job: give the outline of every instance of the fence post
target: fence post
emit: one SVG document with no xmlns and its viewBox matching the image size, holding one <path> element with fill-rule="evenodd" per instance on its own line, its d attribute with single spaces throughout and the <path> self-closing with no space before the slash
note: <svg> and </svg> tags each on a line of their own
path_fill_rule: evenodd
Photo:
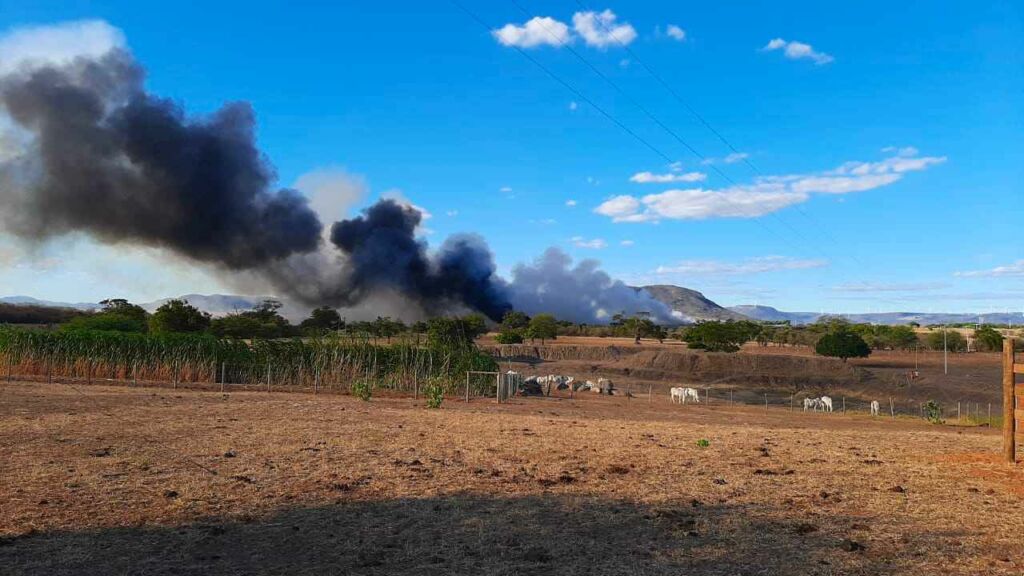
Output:
<svg viewBox="0 0 1024 576">
<path fill-rule="evenodd" d="M 86 363 L 86 375 L 87 385 L 91 385 L 92 364 L 92 360 L 90 358 Z"/>
<path fill-rule="evenodd" d="M 133 387 L 137 387 L 137 368 L 138 364 L 137 361 L 133 362 L 132 373 L 132 385 Z"/>
<path fill-rule="evenodd" d="M 470 374 L 467 370 L 466 378 L 465 393 L 465 402 L 469 403 L 469 394 L 470 378 Z"/>
<path fill-rule="evenodd" d="M 958 424 L 961 423 L 961 403 L 962 402 L 958 401 L 957 410 L 957 420 Z"/>
<path fill-rule="evenodd" d="M 314 370 L 314 385 L 313 390 L 314 394 L 318 394 L 319 380 L 319 375 L 320 371 L 318 365 Z"/>
<path fill-rule="evenodd" d="M 845 400 L 845 396 L 843 396 L 842 399 L 842 409 L 844 416 L 847 412 L 846 404 Z"/>
<path fill-rule="evenodd" d="M 269 363 L 268 361 L 267 368 L 266 383 L 267 387 L 267 391 L 270 392 L 271 390 L 271 370 L 272 370 L 270 361 Z"/>
<path fill-rule="evenodd" d="M 12 381 L 12 377 L 13 357 L 9 351 L 6 355 L 7 359 L 7 372 L 6 379 L 8 384 Z"/>
<path fill-rule="evenodd" d="M 892 397 L 889 397 L 890 408 L 891 416 L 894 420 L 895 418 L 895 414 L 893 401 Z"/>
<path fill-rule="evenodd" d="M 729 401 L 730 405 L 733 405 L 734 404 L 733 397 L 733 389 L 730 389 L 729 392 Z"/>
<path fill-rule="evenodd" d="M 1015 439 L 1016 430 L 1015 411 L 1016 407 L 1015 396 L 1015 381 L 1014 370 L 1015 358 L 1013 338 L 1005 338 L 1003 342 L 1003 439 L 1004 458 L 1011 463 L 1016 463 L 1016 452 Z"/>
<path fill-rule="evenodd" d="M 768 409 L 768 402 L 767 395 L 765 392 L 764 397 L 765 407 L 766 413 Z"/>
<path fill-rule="evenodd" d="M 226 391 L 226 362 L 221 362 L 221 391 L 224 392 Z"/>
<path fill-rule="evenodd" d="M 649 387 L 648 400 L 650 404 L 652 401 L 652 386 L 653 385 L 649 384 Z"/>
<path fill-rule="evenodd" d="M 51 357 L 47 355 L 46 370 L 47 382 L 48 384 L 52 384 L 51 366 Z"/>
<path fill-rule="evenodd" d="M 990 428 L 992 424 L 991 411 L 991 403 L 988 403 L 988 412 L 987 423 Z"/>
</svg>

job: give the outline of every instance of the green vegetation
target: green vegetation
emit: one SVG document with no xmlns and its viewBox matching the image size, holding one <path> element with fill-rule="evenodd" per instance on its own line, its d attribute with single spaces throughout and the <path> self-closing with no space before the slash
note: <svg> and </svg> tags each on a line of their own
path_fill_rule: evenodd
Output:
<svg viewBox="0 0 1024 576">
<path fill-rule="evenodd" d="M 185 300 L 171 300 L 160 306 L 148 320 L 149 332 L 156 334 L 167 333 L 187 333 L 202 332 L 208 329 L 211 323 L 211 316 L 190 305 Z"/>
<path fill-rule="evenodd" d="M 370 381 L 376 387 L 411 391 L 418 381 L 435 380 L 448 392 L 455 392 L 463 382 L 466 371 L 498 371 L 494 359 L 471 346 L 417 346 L 406 343 L 374 345 L 355 338 L 334 336 L 320 338 L 272 340 L 256 339 L 249 342 L 232 338 L 219 338 L 209 334 L 148 334 L 90 330 L 42 331 L 0 327 L 0 368 L 19 375 L 32 375 L 71 379 L 106 378 L 132 381 L 217 382 L 222 372 L 229 383 L 262 386 L 269 382 L 274 386 L 298 386 L 348 389 L 355 381 Z"/>
<path fill-rule="evenodd" d="M 110 299 L 101 301 L 102 310 L 98 312 L 76 317 L 61 326 L 62 330 L 71 331 L 96 330 L 135 333 L 145 333 L 148 327 L 146 311 L 140 307 L 130 303 L 123 299 Z"/>
<path fill-rule="evenodd" d="M 941 407 L 933 400 L 929 400 L 924 406 L 924 412 L 928 421 L 934 424 L 939 424 L 943 423 L 941 415 Z"/>
<path fill-rule="evenodd" d="M 840 358 L 844 363 L 849 358 L 857 358 L 868 357 L 871 353 L 871 349 L 861 336 L 847 327 L 841 326 L 833 331 L 822 336 L 815 345 L 815 352 L 820 355 Z"/>
<path fill-rule="evenodd" d="M 697 439 L 696 445 L 700 448 L 707 448 L 710 446 L 710 442 L 708 439 L 702 438 L 698 440 Z"/>
<path fill-rule="evenodd" d="M 542 344 L 547 340 L 553 340 L 557 338 L 559 325 L 554 316 L 550 314 L 538 314 L 531 318 L 527 327 L 525 336 L 531 340 L 540 339 Z"/>
<path fill-rule="evenodd" d="M 754 339 L 760 331 L 760 324 L 748 321 L 727 321 L 725 322 L 701 322 L 685 329 L 679 334 L 679 338 L 687 343 L 690 348 L 701 349 L 711 352 L 737 352 L 743 344 Z"/>
<path fill-rule="evenodd" d="M 959 331 L 941 329 L 932 332 L 927 335 L 926 341 L 929 348 L 933 350 L 940 350 L 947 349 L 951 352 L 961 352 L 966 351 L 967 343 L 966 339 Z"/>
<path fill-rule="evenodd" d="M 991 351 L 997 351 L 1002 350 L 1003 343 L 1003 338 L 1001 334 L 993 328 L 988 326 L 984 326 L 975 330 L 974 335 L 978 350 Z"/>
</svg>

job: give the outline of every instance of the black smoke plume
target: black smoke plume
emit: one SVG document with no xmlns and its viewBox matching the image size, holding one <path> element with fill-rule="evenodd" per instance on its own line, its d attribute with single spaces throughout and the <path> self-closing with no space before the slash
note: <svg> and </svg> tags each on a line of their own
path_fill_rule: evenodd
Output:
<svg viewBox="0 0 1024 576">
<path fill-rule="evenodd" d="M 31 136 L 23 154 L 0 165 L 0 206 L 6 229 L 26 238 L 39 239 L 71 232 L 84 232 L 106 242 L 125 242 L 166 248 L 193 259 L 235 269 L 251 268 L 318 247 L 322 226 L 302 195 L 290 190 L 271 190 L 274 174 L 254 144 L 254 116 L 247 103 L 228 104 L 207 119 L 189 120 L 174 102 L 147 94 L 143 88 L 144 71 L 126 52 L 115 50 L 100 59 L 79 59 L 62 66 L 33 67 L 0 78 L 0 105 L 18 129 Z"/>
<path fill-rule="evenodd" d="M 443 243 L 437 255 L 431 259 L 424 243 L 416 239 L 415 232 L 421 220 L 421 212 L 392 200 L 381 200 L 366 210 L 362 216 L 334 223 L 331 230 L 331 242 L 345 253 L 348 273 L 338 293 L 348 303 L 360 301 L 375 290 L 386 289 L 396 290 L 414 299 L 428 312 L 437 313 L 461 305 L 477 310 L 498 321 L 511 308 L 503 284 L 496 275 L 492 255 L 481 237 L 470 235 L 452 236 Z"/>
</svg>

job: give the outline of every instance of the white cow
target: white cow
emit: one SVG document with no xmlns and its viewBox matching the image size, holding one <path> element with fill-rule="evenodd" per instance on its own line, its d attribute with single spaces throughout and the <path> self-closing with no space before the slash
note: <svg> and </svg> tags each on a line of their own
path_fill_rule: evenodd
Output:
<svg viewBox="0 0 1024 576">
<path fill-rule="evenodd" d="M 681 387 L 683 388 L 678 388 L 681 401 L 684 405 L 688 399 L 692 399 L 694 402 L 699 403 L 700 401 L 699 393 L 697 389 L 689 387 Z"/>
<path fill-rule="evenodd" d="M 817 411 L 821 404 L 819 398 L 805 398 L 803 401 L 803 409 L 805 412 L 809 410 L 813 411 Z"/>
<path fill-rule="evenodd" d="M 822 405 L 823 411 L 833 412 L 833 403 L 831 398 L 827 396 L 823 396 L 819 399 Z"/>
<path fill-rule="evenodd" d="M 873 400 L 870 405 L 870 412 L 872 416 L 878 416 L 879 414 L 880 405 L 877 400 Z"/>
<path fill-rule="evenodd" d="M 670 390 L 670 399 L 672 403 L 676 403 L 677 401 L 681 403 L 684 401 L 684 388 L 680 387 L 672 387 Z"/>
</svg>

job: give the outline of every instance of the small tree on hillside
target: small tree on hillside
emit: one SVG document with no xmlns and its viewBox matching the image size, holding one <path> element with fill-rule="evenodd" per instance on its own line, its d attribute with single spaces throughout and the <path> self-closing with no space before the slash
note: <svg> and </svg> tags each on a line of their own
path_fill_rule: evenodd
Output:
<svg viewBox="0 0 1024 576">
<path fill-rule="evenodd" d="M 314 309 L 311 313 L 310 317 L 301 322 L 300 327 L 305 331 L 309 331 L 322 333 L 338 330 L 344 328 L 344 323 L 339 313 L 334 308 L 324 306 Z"/>
<path fill-rule="evenodd" d="M 530 320 L 526 335 L 532 341 L 536 339 L 540 339 L 543 345 L 547 339 L 557 339 L 558 324 L 554 316 L 550 314 L 538 314 Z"/>
<path fill-rule="evenodd" d="M 940 351 L 944 349 L 953 352 L 961 352 L 966 350 L 966 339 L 959 331 L 938 329 L 929 333 L 927 337 L 927 344 L 930 349 Z"/>
<path fill-rule="evenodd" d="M 841 358 L 844 363 L 850 358 L 868 357 L 871 353 L 871 349 L 860 335 L 850 330 L 843 328 L 823 335 L 818 341 L 815 347 L 815 352 L 820 355 Z"/>
</svg>

